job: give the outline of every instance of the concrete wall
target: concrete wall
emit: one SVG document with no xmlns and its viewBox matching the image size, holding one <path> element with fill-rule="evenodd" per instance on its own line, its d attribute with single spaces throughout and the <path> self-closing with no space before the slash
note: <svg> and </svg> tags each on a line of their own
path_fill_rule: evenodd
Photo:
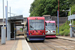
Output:
<svg viewBox="0 0 75 50">
<path fill-rule="evenodd" d="M 65 23 L 68 19 L 68 17 L 59 17 L 59 26 L 60 26 Z M 55 20 L 57 24 L 57 17 L 55 16 L 51 16 L 53 21 L 54 20 Z"/>
<path fill-rule="evenodd" d="M 45 20 L 52 20 L 56 21 L 56 25 L 57 23 L 57 16 L 45 15 L 42 16 L 45 17 Z M 65 23 L 68 19 L 68 17 L 59 17 L 59 26 L 60 26 Z"/>
</svg>

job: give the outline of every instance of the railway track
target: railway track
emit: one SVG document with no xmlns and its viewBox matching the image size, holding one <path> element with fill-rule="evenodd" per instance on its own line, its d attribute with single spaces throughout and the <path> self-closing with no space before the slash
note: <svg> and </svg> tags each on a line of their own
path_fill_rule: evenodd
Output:
<svg viewBox="0 0 75 50">
<path fill-rule="evenodd" d="M 34 42 L 28 45 L 30 45 L 32 49 L 33 50 L 55 50 L 55 49 L 51 47 L 46 45 L 46 44 L 41 43 L 43 42 L 38 42 L 34 43 Z M 33 45 L 34 48 L 32 48 Z M 38 43 L 38 44 L 37 45 L 37 43 Z"/>
<path fill-rule="evenodd" d="M 55 41 L 56 43 L 61 44 L 67 48 L 65 49 L 70 49 L 71 48 L 75 49 L 75 42 L 66 40 L 61 39 L 63 40 L 58 39 L 58 40 L 54 40 L 53 43 Z"/>
<path fill-rule="evenodd" d="M 75 42 L 71 41 L 73 42 L 67 40 L 59 39 L 47 39 L 43 42 L 28 42 L 32 50 L 75 50 Z"/>
</svg>

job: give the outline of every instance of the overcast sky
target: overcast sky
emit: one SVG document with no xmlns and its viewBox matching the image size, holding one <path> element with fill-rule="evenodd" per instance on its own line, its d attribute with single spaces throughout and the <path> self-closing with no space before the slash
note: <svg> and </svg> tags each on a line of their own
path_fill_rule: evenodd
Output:
<svg viewBox="0 0 75 50">
<path fill-rule="evenodd" d="M 34 0 L 8 0 L 8 5 L 9 5 L 8 10 L 9 12 L 10 10 L 9 8 L 11 7 L 11 14 L 12 13 L 16 14 L 17 15 L 21 15 L 22 13 L 24 17 L 29 17 L 30 14 L 29 11 L 31 4 L 31 2 L 32 4 Z M 2 13 L 3 14 L 2 4 L 2 0 L 0 0 L 0 18 L 4 18 L 3 17 Z M 7 0 L 4 0 L 5 5 L 3 6 L 6 6 L 6 2 Z M 8 14 L 8 16 L 9 16 L 9 15 Z M 12 16 L 13 16 L 13 15 L 12 14 Z M 5 16 L 4 15 L 4 17 L 5 17 Z"/>
</svg>

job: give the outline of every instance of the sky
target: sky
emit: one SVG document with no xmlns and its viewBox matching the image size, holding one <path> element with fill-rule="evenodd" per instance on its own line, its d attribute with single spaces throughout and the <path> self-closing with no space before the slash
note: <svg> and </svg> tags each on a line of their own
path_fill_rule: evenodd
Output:
<svg viewBox="0 0 75 50">
<path fill-rule="evenodd" d="M 30 13 L 29 12 L 31 5 L 32 4 L 34 0 L 8 0 L 8 8 L 8 12 L 10 12 L 10 6 L 11 8 L 11 13 L 15 13 L 13 14 L 19 15 L 23 15 L 23 17 L 29 17 Z M 2 2 L 3 4 L 2 0 L 0 0 L 0 18 L 3 18 L 3 9 Z M 6 5 L 7 1 L 7 0 L 4 0 L 4 11 L 5 13 L 5 7 L 7 4 Z M 4 12 L 4 18 L 6 17 L 5 14 Z M 12 14 L 11 14 L 11 16 L 15 16 Z M 10 16 L 10 14 L 7 15 Z"/>
</svg>

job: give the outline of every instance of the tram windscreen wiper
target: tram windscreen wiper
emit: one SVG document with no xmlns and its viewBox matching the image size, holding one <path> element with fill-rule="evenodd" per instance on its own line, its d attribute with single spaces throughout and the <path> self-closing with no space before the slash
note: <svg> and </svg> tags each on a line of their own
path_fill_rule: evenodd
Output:
<svg viewBox="0 0 75 50">
<path fill-rule="evenodd" d="M 35 30 L 34 27 L 30 25 L 31 29 L 32 28 L 37 32 L 36 28 Z"/>
<path fill-rule="evenodd" d="M 46 28 L 50 31 L 47 27 Z"/>
</svg>

